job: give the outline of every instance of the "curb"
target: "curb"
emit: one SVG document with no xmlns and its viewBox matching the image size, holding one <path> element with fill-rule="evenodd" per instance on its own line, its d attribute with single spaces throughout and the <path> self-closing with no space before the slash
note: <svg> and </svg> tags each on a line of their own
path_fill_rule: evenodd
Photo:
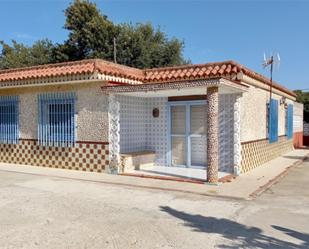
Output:
<svg viewBox="0 0 309 249">
<path fill-rule="evenodd" d="M 295 162 L 291 165 L 289 166 L 282 172 L 278 175 L 274 177 L 274 178 L 270 180 L 265 184 L 261 186 L 256 190 L 249 195 L 249 200 L 252 200 L 256 198 L 262 194 L 267 190 L 277 183 L 282 179 L 288 174 L 290 170 L 300 165 L 309 158 L 309 154 L 308 154 L 304 156 L 303 157 L 303 158 Z"/>
<path fill-rule="evenodd" d="M 205 180 L 200 180 L 192 178 L 182 177 L 161 176 L 159 175 L 150 175 L 139 173 L 121 173 L 118 175 L 123 176 L 128 176 L 144 178 L 159 180 L 174 181 L 178 182 L 182 182 L 198 184 L 202 184 L 217 185 L 221 183 L 231 182 L 233 178 L 234 180 L 235 178 L 235 176 L 230 174 L 222 177 L 218 179 L 218 183 L 212 184 L 207 183 L 207 181 Z"/>
<path fill-rule="evenodd" d="M 188 178 L 174 177 L 164 176 L 160 176 L 150 175 L 138 173 L 121 173 L 118 175 L 123 176 L 130 176 L 135 177 L 146 178 L 160 180 L 175 181 L 179 182 L 183 182 L 199 184 L 205 184 L 206 181 L 201 180 L 197 180 Z"/>
</svg>

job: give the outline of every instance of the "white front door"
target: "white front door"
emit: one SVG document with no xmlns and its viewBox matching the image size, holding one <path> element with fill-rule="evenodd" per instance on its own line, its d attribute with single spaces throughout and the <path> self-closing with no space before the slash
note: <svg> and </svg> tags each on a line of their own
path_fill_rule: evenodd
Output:
<svg viewBox="0 0 309 249">
<path fill-rule="evenodd" d="M 170 134 L 169 138 L 170 154 L 170 166 L 195 167 L 206 167 L 206 105 L 205 101 L 190 101 L 188 102 L 169 102 L 169 128 Z"/>
</svg>

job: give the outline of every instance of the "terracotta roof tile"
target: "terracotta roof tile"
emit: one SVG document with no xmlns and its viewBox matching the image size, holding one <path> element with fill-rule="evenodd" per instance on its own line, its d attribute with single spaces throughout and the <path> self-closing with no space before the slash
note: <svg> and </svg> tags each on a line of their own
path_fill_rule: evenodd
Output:
<svg viewBox="0 0 309 249">
<path fill-rule="evenodd" d="M 200 79 L 204 78 L 208 78 L 212 76 L 217 77 L 223 76 L 223 75 L 227 74 L 233 70 L 231 70 L 232 66 L 228 63 L 208 63 L 210 64 L 194 65 L 189 65 L 176 67 L 172 67 L 148 69 L 144 70 L 145 74 L 144 83 L 155 83 L 152 81 L 161 82 L 165 82 L 172 79 L 176 81 L 178 80 L 182 81 L 194 78 Z M 237 67 L 234 67 L 234 72 L 236 68 L 236 74 L 237 72 Z M 152 75 L 157 75 L 154 79 Z"/>
<path fill-rule="evenodd" d="M 173 81 L 183 81 L 195 79 L 204 79 L 216 77 L 216 78 L 238 73 L 240 72 L 264 83 L 269 85 L 271 80 L 233 61 L 228 61 L 212 63 L 192 65 L 188 65 L 171 67 L 157 68 L 142 70 L 117 64 L 99 59 L 86 60 L 53 64 L 16 69 L 0 70 L 0 83 L 6 81 L 12 81 L 28 79 L 78 74 L 91 73 L 97 72 L 108 75 L 113 76 L 126 78 L 132 80 L 137 80 L 143 82 L 144 84 L 151 83 L 167 83 Z M 293 92 L 282 86 L 274 82 L 273 83 L 274 87 L 290 95 L 295 96 Z"/>
<path fill-rule="evenodd" d="M 0 70 L 0 82 L 7 81 L 21 80 L 25 79 L 38 78 L 59 76 L 89 73 L 93 73 L 97 71 L 101 73 L 105 73 L 112 76 L 116 76 L 128 78 L 134 80 L 142 80 L 144 77 L 142 70 L 136 69 L 105 61 L 103 60 L 92 59 L 86 60 L 62 63 L 50 64 L 39 66 L 30 67 L 13 69 L 5 70 Z"/>
<path fill-rule="evenodd" d="M 172 67 L 158 68 L 148 69 L 144 70 L 145 76 L 143 81 L 145 84 L 150 83 L 157 83 L 173 81 L 183 81 L 191 79 L 205 79 L 213 77 L 222 77 L 227 75 L 236 74 L 242 72 L 247 75 L 264 83 L 265 84 L 270 85 L 270 80 L 262 75 L 255 72 L 234 61 L 223 61 L 225 62 L 207 63 L 208 64 L 189 65 Z M 290 95 L 296 96 L 295 93 L 273 81 L 273 87 L 278 89 Z"/>
</svg>

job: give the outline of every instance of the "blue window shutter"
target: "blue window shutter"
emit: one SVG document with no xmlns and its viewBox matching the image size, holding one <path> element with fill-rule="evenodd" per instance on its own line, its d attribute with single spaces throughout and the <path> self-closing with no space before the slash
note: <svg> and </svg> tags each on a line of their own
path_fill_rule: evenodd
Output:
<svg viewBox="0 0 309 249">
<path fill-rule="evenodd" d="M 289 139 L 293 138 L 293 105 L 291 104 L 288 105 L 287 114 L 287 138 Z"/>
<path fill-rule="evenodd" d="M 278 100 L 272 99 L 271 99 L 269 107 L 269 141 L 270 143 L 279 141 L 278 140 Z"/>
</svg>

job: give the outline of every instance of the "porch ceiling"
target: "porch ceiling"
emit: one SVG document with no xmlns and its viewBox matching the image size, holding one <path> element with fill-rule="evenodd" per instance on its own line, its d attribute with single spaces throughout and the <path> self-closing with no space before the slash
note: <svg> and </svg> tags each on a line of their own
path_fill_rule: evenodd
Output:
<svg viewBox="0 0 309 249">
<path fill-rule="evenodd" d="M 242 84 L 231 81 L 226 79 L 221 78 L 219 79 L 215 79 L 198 81 L 178 82 L 174 82 L 163 84 L 164 83 L 156 84 L 125 85 L 109 86 L 103 87 L 103 91 L 120 95 L 142 97 L 161 97 L 176 96 L 199 95 L 205 95 L 207 87 L 215 86 L 219 86 L 219 94 L 224 94 L 241 93 L 247 91 L 247 85 Z"/>
</svg>

